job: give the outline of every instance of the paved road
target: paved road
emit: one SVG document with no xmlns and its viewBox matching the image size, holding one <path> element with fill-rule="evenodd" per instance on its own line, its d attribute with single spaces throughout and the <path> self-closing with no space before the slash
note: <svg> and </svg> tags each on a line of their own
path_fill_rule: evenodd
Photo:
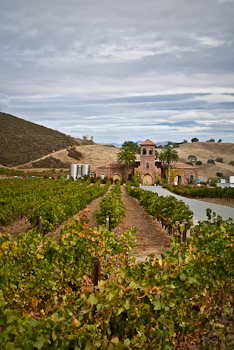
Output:
<svg viewBox="0 0 234 350">
<path fill-rule="evenodd" d="M 167 196 L 171 195 L 175 197 L 176 199 L 184 201 L 184 203 L 188 205 L 193 212 L 195 218 L 201 221 L 207 220 L 206 211 L 207 208 L 209 208 L 218 215 L 219 215 L 224 219 L 222 220 L 226 220 L 231 217 L 234 221 L 234 208 L 229 207 L 221 205 L 214 204 L 197 200 L 183 197 L 172 193 L 167 190 L 166 190 L 159 186 L 141 186 L 141 189 L 148 190 L 153 192 L 158 193 L 159 196 Z"/>
</svg>

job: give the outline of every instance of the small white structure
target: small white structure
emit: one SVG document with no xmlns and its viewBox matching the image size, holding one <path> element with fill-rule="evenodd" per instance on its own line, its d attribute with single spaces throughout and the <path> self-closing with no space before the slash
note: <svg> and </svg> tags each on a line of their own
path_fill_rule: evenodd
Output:
<svg viewBox="0 0 234 350">
<path fill-rule="evenodd" d="M 87 135 L 85 136 L 83 136 L 83 140 L 86 141 L 93 141 L 93 136 Z"/>
<path fill-rule="evenodd" d="M 229 179 L 230 187 L 234 187 L 234 176 L 229 176 Z"/>
</svg>

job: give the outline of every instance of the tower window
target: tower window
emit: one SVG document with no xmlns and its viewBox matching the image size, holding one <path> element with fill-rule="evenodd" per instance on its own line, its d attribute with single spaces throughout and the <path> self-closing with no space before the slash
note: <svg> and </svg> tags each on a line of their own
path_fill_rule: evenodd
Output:
<svg viewBox="0 0 234 350">
<path fill-rule="evenodd" d="M 142 153 L 142 155 L 146 155 L 146 148 L 143 148 Z"/>
<path fill-rule="evenodd" d="M 149 169 L 149 162 L 146 162 L 146 168 Z"/>
<path fill-rule="evenodd" d="M 153 155 L 153 149 L 151 147 L 149 150 L 149 155 Z"/>
</svg>

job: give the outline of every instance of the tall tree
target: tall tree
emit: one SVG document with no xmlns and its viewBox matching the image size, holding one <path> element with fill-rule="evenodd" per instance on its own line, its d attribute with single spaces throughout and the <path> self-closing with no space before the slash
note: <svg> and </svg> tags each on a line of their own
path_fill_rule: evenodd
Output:
<svg viewBox="0 0 234 350">
<path fill-rule="evenodd" d="M 159 158 L 161 161 L 166 161 L 168 164 L 168 183 L 170 183 L 170 162 L 173 161 L 178 161 L 178 154 L 176 150 L 172 149 L 172 147 L 168 146 L 166 146 L 163 151 L 164 152 L 160 153 Z"/>
<path fill-rule="evenodd" d="M 131 149 L 132 149 L 133 152 L 140 154 L 140 147 L 137 142 L 130 141 L 126 141 L 122 144 L 122 148 L 129 147 Z"/>
<path fill-rule="evenodd" d="M 127 183 L 127 172 L 128 166 L 129 166 L 135 162 L 136 158 L 135 152 L 129 147 L 124 147 L 118 152 L 117 157 L 118 164 L 119 163 L 125 163 L 126 169 L 125 174 L 126 172 L 125 180 Z"/>
</svg>

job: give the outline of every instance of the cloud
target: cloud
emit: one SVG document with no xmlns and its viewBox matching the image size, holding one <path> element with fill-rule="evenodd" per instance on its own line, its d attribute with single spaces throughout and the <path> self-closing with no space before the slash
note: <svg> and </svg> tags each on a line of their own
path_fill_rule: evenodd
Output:
<svg viewBox="0 0 234 350">
<path fill-rule="evenodd" d="M 197 132 L 198 138 L 207 137 L 208 133 L 214 139 L 216 134 L 229 141 L 233 141 L 234 132 L 233 123 L 234 115 L 233 98 L 234 90 L 233 86 L 234 76 L 233 62 L 234 50 L 233 15 L 234 1 L 206 0 L 206 4 L 201 0 L 192 3 L 185 0 L 154 0 L 140 1 L 78 0 L 42 0 L 38 3 L 27 0 L 9 0 L 0 3 L 0 29 L 2 34 L 0 46 L 0 106 L 3 111 L 34 122 L 80 137 L 84 134 L 94 135 L 97 141 L 122 142 L 128 138 L 135 140 L 146 138 L 163 141 L 163 139 L 179 141 Z"/>
</svg>

